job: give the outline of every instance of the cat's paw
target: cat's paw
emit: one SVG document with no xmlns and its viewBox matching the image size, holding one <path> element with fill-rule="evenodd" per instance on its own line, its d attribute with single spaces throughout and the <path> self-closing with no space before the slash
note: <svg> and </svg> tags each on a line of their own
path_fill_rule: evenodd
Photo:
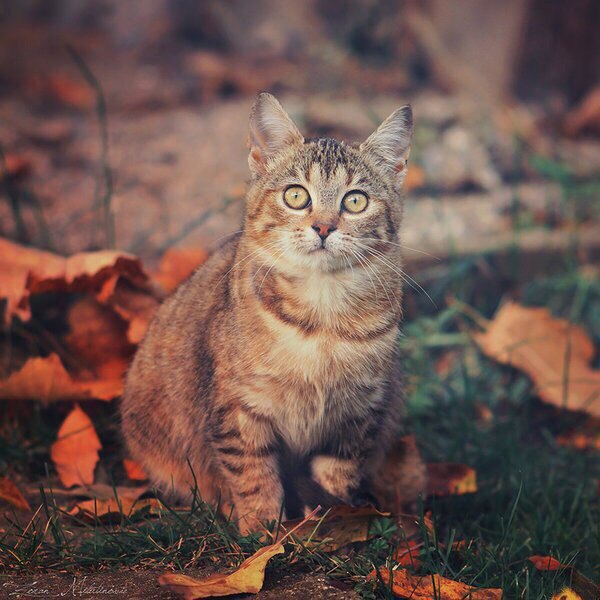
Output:
<svg viewBox="0 0 600 600">
<path fill-rule="evenodd" d="M 375 496 L 369 491 L 362 487 L 356 488 L 358 489 L 350 491 L 350 502 L 351 506 L 356 507 L 360 507 L 371 506 L 377 509 L 378 505 L 378 502 Z"/>
</svg>

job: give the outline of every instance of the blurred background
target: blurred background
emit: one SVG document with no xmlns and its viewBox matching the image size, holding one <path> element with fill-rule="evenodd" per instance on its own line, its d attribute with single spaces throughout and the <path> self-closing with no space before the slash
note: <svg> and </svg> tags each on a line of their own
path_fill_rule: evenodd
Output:
<svg viewBox="0 0 600 600">
<path fill-rule="evenodd" d="M 567 8 L 557 0 L 459 0 L 455 1 L 329 0 L 287 1 L 152 0 L 27 0 L 0 3 L 0 140 L 3 156 L 0 213 L 0 235 L 64 254 L 112 246 L 135 253 L 150 261 L 171 246 L 209 246 L 224 235 L 238 229 L 247 170 L 245 141 L 249 107 L 258 89 L 275 93 L 308 136 L 331 135 L 358 142 L 397 106 L 411 101 L 416 117 L 416 135 L 409 174 L 405 244 L 444 257 L 448 252 L 467 254 L 489 248 L 500 251 L 514 242 L 515 230 L 528 256 L 540 258 L 549 269 L 567 247 L 571 230 L 577 227 L 582 250 L 595 257 L 599 241 L 592 228 L 597 209 L 600 114 L 600 36 L 600 4 L 592 0 L 572 0 Z"/>
</svg>

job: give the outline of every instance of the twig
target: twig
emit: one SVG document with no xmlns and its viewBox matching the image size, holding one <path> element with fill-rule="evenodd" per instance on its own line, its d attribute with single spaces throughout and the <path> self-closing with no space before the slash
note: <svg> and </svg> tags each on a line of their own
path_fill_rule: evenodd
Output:
<svg viewBox="0 0 600 600">
<path fill-rule="evenodd" d="M 109 161 L 107 114 L 107 108 L 104 93 L 100 83 L 83 58 L 72 46 L 68 45 L 67 50 L 86 81 L 96 94 L 96 111 L 99 123 L 101 139 L 101 162 L 104 185 L 104 194 L 101 199 L 97 191 L 95 203 L 96 207 L 102 206 L 104 213 L 106 244 L 108 248 L 115 248 L 115 229 L 114 216 L 112 210 L 113 183 L 112 172 Z"/>
</svg>

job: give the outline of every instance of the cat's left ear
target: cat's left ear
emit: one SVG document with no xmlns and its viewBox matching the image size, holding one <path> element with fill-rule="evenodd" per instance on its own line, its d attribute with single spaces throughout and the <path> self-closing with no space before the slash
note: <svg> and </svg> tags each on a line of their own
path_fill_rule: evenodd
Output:
<svg viewBox="0 0 600 600">
<path fill-rule="evenodd" d="M 249 164 L 251 171 L 255 174 L 265 173 L 266 165 L 271 158 L 291 145 L 304 143 L 304 138 L 292 120 L 275 97 L 266 92 L 261 92 L 258 96 L 250 114 L 248 145 L 250 149 Z"/>
<path fill-rule="evenodd" d="M 392 113 L 367 140 L 360 145 L 359 149 L 387 171 L 397 175 L 401 184 L 404 180 L 412 138 L 413 128 L 413 119 L 411 105 L 405 105 Z"/>
</svg>

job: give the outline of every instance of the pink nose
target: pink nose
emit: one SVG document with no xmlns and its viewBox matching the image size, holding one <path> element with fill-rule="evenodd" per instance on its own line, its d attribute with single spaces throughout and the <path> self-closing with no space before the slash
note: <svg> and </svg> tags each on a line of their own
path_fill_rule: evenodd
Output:
<svg viewBox="0 0 600 600">
<path fill-rule="evenodd" d="M 325 240 L 331 232 L 332 233 L 336 229 L 335 225 L 331 224 L 327 224 L 315 223 L 312 227 L 317 233 L 322 240 Z"/>
</svg>

